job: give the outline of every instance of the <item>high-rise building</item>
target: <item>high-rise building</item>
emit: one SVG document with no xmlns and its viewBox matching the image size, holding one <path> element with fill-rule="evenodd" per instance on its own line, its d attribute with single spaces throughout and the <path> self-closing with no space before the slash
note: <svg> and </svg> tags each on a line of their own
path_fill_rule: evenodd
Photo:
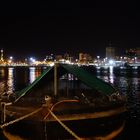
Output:
<svg viewBox="0 0 140 140">
<path fill-rule="evenodd" d="M 106 47 L 106 58 L 110 59 L 114 59 L 115 57 L 115 48 L 110 46 L 108 47 Z"/>
</svg>

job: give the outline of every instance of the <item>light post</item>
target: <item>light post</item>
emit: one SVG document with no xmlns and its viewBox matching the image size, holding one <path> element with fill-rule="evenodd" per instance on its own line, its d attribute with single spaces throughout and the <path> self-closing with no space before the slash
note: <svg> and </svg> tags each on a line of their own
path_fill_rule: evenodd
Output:
<svg viewBox="0 0 140 140">
<path fill-rule="evenodd" d="M 36 61 L 34 58 L 30 57 L 30 65 L 33 65 Z"/>
<path fill-rule="evenodd" d="M 100 57 L 101 56 L 97 56 L 97 62 L 99 67 L 99 63 L 100 59 L 99 61 Z"/>
<path fill-rule="evenodd" d="M 135 57 L 134 60 L 135 63 L 137 63 L 137 57 Z"/>
<path fill-rule="evenodd" d="M 8 63 L 11 64 L 12 64 L 13 60 L 13 57 L 11 55 L 8 60 Z"/>
</svg>

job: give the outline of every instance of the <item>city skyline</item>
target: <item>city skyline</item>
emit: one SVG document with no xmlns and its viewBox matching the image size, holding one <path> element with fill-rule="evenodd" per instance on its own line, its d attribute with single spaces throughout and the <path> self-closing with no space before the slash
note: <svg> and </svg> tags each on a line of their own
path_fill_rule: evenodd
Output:
<svg viewBox="0 0 140 140">
<path fill-rule="evenodd" d="M 116 48 L 111 46 L 111 43 L 105 50 L 105 56 L 100 55 L 96 54 L 97 55 L 91 55 L 91 53 L 81 52 L 80 52 L 75 55 L 69 54 L 70 53 L 58 54 L 53 54 L 53 53 L 42 56 L 42 58 L 39 58 L 39 57 L 35 55 L 31 55 L 27 56 L 28 57 L 23 56 L 19 58 L 15 55 L 7 55 L 7 54 L 4 49 L 0 49 L 0 62 L 3 63 L 8 62 L 9 60 L 10 64 L 12 62 L 20 62 L 37 61 L 60 61 L 67 60 L 75 62 L 83 60 L 81 61 L 86 62 L 90 62 L 94 60 L 112 60 L 119 60 L 121 61 L 122 59 L 135 60 L 140 61 L 140 48 L 132 48 L 125 50 L 124 54 L 120 55 L 118 54 L 118 50 L 116 50 Z"/>
<path fill-rule="evenodd" d="M 105 49 L 109 44 L 110 40 L 113 47 L 115 47 L 119 50 L 123 51 L 118 53 L 123 53 L 124 50 L 128 48 L 135 48 L 140 47 L 140 29 L 139 25 L 140 13 L 139 7 L 137 7 L 137 3 L 133 2 L 122 3 L 116 2 L 97 2 L 91 3 L 79 1 L 73 2 L 68 2 L 64 1 L 60 2 L 56 1 L 52 2 L 48 1 L 44 2 L 41 1 L 37 3 L 18 3 L 18 6 L 12 2 L 7 4 L 3 4 L 1 10 L 2 11 L 0 16 L 1 20 L 0 25 L 0 48 L 3 48 L 7 53 L 7 55 L 18 55 L 18 57 L 26 57 L 29 55 L 35 55 L 39 57 L 52 53 L 57 54 L 61 54 L 68 53 L 74 55 L 78 53 L 83 52 L 89 53 L 92 55 L 105 55 Z"/>
</svg>

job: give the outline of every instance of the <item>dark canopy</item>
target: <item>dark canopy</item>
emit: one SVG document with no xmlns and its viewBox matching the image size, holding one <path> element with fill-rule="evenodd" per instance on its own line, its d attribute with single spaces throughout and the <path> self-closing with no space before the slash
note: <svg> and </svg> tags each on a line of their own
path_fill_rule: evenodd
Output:
<svg viewBox="0 0 140 140">
<path fill-rule="evenodd" d="M 57 64 L 57 77 L 59 78 L 63 75 L 67 73 L 71 73 L 72 74 L 85 84 L 92 89 L 96 90 L 101 93 L 106 95 L 110 95 L 116 91 L 111 85 L 98 78 L 82 68 L 76 65 L 62 64 Z M 45 85 L 54 80 L 54 67 L 49 67 L 51 68 L 46 69 L 34 82 L 22 90 L 15 94 L 17 95 L 15 102 L 19 100 L 22 97 L 32 93 L 31 91 L 37 88 L 40 88 Z"/>
</svg>

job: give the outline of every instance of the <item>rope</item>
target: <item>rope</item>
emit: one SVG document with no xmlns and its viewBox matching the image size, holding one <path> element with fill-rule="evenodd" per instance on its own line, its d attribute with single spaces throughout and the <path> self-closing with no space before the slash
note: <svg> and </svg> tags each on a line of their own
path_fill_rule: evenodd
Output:
<svg viewBox="0 0 140 140">
<path fill-rule="evenodd" d="M 50 110 L 52 111 L 54 108 L 56 106 L 61 103 L 68 102 L 79 102 L 79 100 L 64 100 L 60 101 L 56 103 L 52 106 Z M 45 119 L 49 116 L 50 112 L 48 112 L 46 116 L 43 118 Z"/>
<path fill-rule="evenodd" d="M 52 108 L 47 110 L 49 110 L 49 113 L 43 118 L 46 119 L 49 115 L 50 114 L 59 122 L 62 127 L 74 137 L 78 140 L 80 140 L 82 139 L 78 136 L 71 130 L 63 123 L 59 120 L 59 118 L 50 110 L 53 110 L 54 107 L 59 104 L 65 102 L 80 102 L 77 100 L 65 100 L 58 102 L 51 107 Z M 34 114 L 38 112 L 42 109 L 42 107 L 30 113 L 19 118 L 14 120 L 7 123 L 5 123 L 2 125 L 0 125 L 0 128 L 3 129 L 3 128 L 8 126 L 19 121 L 24 119 L 28 117 L 33 115 Z"/>
<path fill-rule="evenodd" d="M 52 111 L 54 108 L 55 107 L 59 104 L 61 103 L 68 102 L 79 102 L 79 100 L 63 100 L 61 101 L 60 101 L 54 104 L 51 108 L 52 109 L 48 109 L 49 111 L 45 117 L 44 118 L 44 119 L 48 119 L 47 118 L 50 114 L 59 122 L 62 127 L 74 137 L 78 140 L 80 140 L 82 139 L 78 136 L 71 130 L 62 122 L 60 120 Z"/>
<path fill-rule="evenodd" d="M 33 115 L 34 114 L 38 112 L 42 109 L 42 107 L 30 113 L 19 118 L 14 120 L 7 123 L 5 123 L 2 125 L 0 125 L 0 128 L 3 129 L 3 128 L 8 126 L 19 121 L 24 119 L 28 117 Z"/>
<path fill-rule="evenodd" d="M 50 109 L 49 111 L 50 113 L 54 118 L 55 119 L 59 122 L 62 127 L 74 137 L 78 140 L 80 140 L 82 139 L 78 136 L 71 130 L 63 123 L 62 124 L 62 120 L 61 122 L 60 120 Z"/>
</svg>

